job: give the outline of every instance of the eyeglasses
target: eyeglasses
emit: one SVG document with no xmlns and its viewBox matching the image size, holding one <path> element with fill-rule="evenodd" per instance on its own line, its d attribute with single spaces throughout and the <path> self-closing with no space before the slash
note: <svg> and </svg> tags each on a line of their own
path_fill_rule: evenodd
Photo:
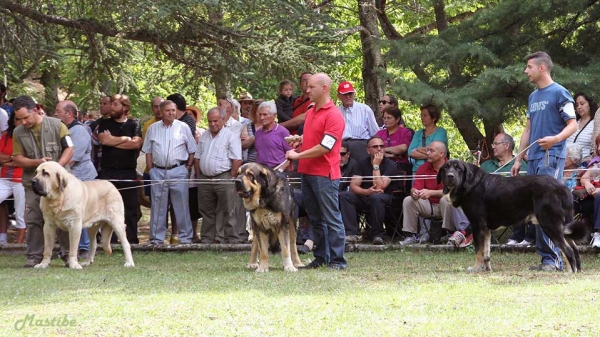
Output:
<svg viewBox="0 0 600 337">
<path fill-rule="evenodd" d="M 343 156 L 347 155 L 347 152 L 340 152 L 340 155 Z"/>
<path fill-rule="evenodd" d="M 368 147 L 375 149 L 379 148 L 383 148 L 386 146 L 384 145 L 373 145 Z"/>
<path fill-rule="evenodd" d="M 380 99 L 379 104 L 391 104 L 394 102 L 385 100 L 381 100 Z"/>
<path fill-rule="evenodd" d="M 493 142 L 492 145 L 493 147 L 497 146 L 501 144 L 505 144 L 507 142 Z"/>
</svg>

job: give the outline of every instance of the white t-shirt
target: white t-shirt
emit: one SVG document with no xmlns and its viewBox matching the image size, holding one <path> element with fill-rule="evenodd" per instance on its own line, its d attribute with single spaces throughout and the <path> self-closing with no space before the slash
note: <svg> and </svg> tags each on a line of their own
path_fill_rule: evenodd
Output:
<svg viewBox="0 0 600 337">
<path fill-rule="evenodd" d="M 8 129 L 8 121 L 9 117 L 7 112 L 4 109 L 0 108 L 0 133 L 3 132 Z"/>
</svg>

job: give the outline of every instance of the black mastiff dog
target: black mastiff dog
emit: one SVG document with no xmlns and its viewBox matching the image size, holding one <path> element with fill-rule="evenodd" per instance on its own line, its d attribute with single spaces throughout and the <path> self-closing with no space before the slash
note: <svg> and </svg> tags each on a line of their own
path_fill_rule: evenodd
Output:
<svg viewBox="0 0 600 337">
<path fill-rule="evenodd" d="M 298 267 L 303 266 L 298 255 L 296 244 L 296 236 L 293 201 L 291 190 L 286 177 L 281 173 L 275 171 L 264 165 L 256 163 L 247 163 L 240 167 L 237 178 L 235 182 L 238 195 L 243 198 L 245 208 L 250 212 L 252 228 L 254 235 L 248 267 L 255 268 L 257 272 L 267 272 L 269 267 L 268 254 L 269 246 L 274 247 L 278 239 L 281 247 L 283 262 L 285 271 L 296 272 Z M 260 251 L 260 259 L 257 264 L 257 252 Z"/>
<path fill-rule="evenodd" d="M 573 240 L 585 233 L 584 224 L 573 219 L 573 199 L 569 189 L 550 176 L 526 176 L 506 177 L 486 173 L 477 166 L 458 160 L 450 160 L 443 165 L 437 174 L 437 181 L 444 183 L 444 193 L 454 207 L 461 207 L 471 223 L 473 231 L 476 260 L 473 271 L 491 271 L 490 262 L 490 252 L 491 230 L 504 226 L 510 226 L 526 219 L 542 227 L 544 232 L 564 254 L 568 263 L 564 269 L 573 272 L 580 271 L 580 257 L 578 249 Z"/>
</svg>

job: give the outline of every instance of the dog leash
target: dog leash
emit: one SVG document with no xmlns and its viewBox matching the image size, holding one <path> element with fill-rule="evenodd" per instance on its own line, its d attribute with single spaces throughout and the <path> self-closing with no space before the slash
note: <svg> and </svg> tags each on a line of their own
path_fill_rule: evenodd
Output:
<svg viewBox="0 0 600 337">
<path fill-rule="evenodd" d="M 493 172 L 491 173 L 494 174 L 495 174 L 510 163 L 516 158 L 520 155 L 524 153 L 531 147 L 539 141 L 537 140 L 536 140 L 533 142 L 523 150 L 521 152 L 517 153 L 517 155 L 500 167 Z"/>
</svg>

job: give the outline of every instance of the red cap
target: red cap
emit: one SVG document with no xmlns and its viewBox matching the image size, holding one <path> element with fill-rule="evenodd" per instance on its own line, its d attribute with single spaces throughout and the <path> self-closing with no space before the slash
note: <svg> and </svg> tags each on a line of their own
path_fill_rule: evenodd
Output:
<svg viewBox="0 0 600 337">
<path fill-rule="evenodd" d="M 347 81 L 344 81 L 340 83 L 338 89 L 338 93 L 342 94 L 346 94 L 355 92 L 355 91 L 351 83 Z"/>
</svg>

